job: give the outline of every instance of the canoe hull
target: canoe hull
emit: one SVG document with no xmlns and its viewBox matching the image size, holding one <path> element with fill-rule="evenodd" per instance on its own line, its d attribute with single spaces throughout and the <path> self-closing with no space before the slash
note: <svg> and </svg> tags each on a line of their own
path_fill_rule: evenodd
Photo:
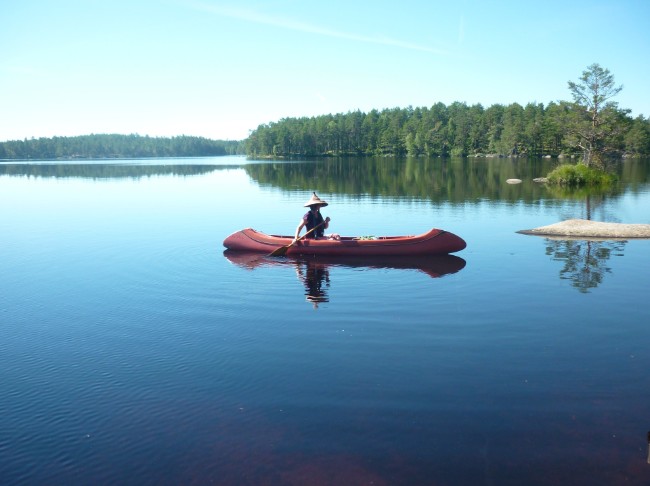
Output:
<svg viewBox="0 0 650 486">
<path fill-rule="evenodd" d="M 330 239 L 305 239 L 288 248 L 286 255 L 321 255 L 344 256 L 403 255 L 423 255 L 446 254 L 463 250 L 466 246 L 466 242 L 455 234 L 439 229 L 433 229 L 420 235 L 408 236 L 380 237 L 372 239 L 360 239 L 352 237 L 342 237 L 338 240 Z M 232 234 L 224 240 L 224 246 L 230 250 L 269 253 L 292 242 L 292 237 L 286 236 L 268 235 L 251 228 L 247 228 Z"/>
</svg>

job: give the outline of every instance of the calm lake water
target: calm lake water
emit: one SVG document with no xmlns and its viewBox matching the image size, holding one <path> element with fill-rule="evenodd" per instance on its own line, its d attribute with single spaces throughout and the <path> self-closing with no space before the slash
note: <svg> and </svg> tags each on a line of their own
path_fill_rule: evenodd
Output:
<svg viewBox="0 0 650 486">
<path fill-rule="evenodd" d="M 438 485 L 650 485 L 647 433 L 650 429 L 650 241 L 555 241 L 516 232 L 572 218 L 650 224 L 650 160 L 625 161 L 618 169 L 621 184 L 608 194 L 561 195 L 531 181 L 546 174 L 557 161 L 378 159 L 267 163 L 226 156 L 222 158 L 69 163 L 0 163 L 0 482 L 4 484 Z M 223 251 L 222 240 L 244 226 L 275 234 L 293 234 L 312 190 L 331 203 L 322 213 L 332 218 L 330 230 L 345 235 L 417 234 L 438 226 L 466 239 L 468 247 L 454 256 L 420 260 L 327 261 L 257 258 Z M 524 180 L 520 185 L 505 184 L 512 176 Z"/>
</svg>

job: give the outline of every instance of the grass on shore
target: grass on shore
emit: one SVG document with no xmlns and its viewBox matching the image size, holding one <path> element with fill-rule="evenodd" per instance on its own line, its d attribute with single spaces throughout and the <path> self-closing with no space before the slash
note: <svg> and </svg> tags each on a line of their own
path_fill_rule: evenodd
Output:
<svg viewBox="0 0 650 486">
<path fill-rule="evenodd" d="M 588 186 L 593 187 L 607 187 L 617 181 L 617 176 L 613 174 L 578 163 L 579 164 L 564 164 L 557 167 L 547 175 L 548 184 L 575 188 Z"/>
</svg>

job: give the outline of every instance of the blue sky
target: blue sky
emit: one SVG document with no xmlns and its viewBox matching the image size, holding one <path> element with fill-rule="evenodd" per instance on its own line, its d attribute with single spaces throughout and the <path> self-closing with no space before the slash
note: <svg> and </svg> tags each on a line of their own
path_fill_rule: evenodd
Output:
<svg viewBox="0 0 650 486">
<path fill-rule="evenodd" d="M 217 139 L 243 140 L 256 126 L 285 118 L 411 106 L 416 107 L 458 101 L 489 105 L 570 100 L 567 81 L 577 81 L 585 67 L 595 62 L 610 70 L 624 90 L 615 98 L 620 107 L 632 109 L 632 115 L 650 116 L 650 0 L 444 1 L 262 0 L 5 0 L 0 3 L 0 140 L 106 133 L 135 133 L 153 136 L 194 135 Z"/>
</svg>

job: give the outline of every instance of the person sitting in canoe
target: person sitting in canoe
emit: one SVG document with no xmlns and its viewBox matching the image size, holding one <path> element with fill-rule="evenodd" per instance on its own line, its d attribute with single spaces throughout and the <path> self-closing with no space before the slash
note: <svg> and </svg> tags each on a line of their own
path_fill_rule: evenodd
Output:
<svg viewBox="0 0 650 486">
<path fill-rule="evenodd" d="M 305 237 L 309 239 L 316 239 L 324 237 L 324 231 L 329 225 L 330 218 L 328 217 L 324 219 L 320 212 L 320 208 L 328 205 L 328 203 L 317 196 L 315 192 L 314 192 L 311 198 L 304 206 L 310 209 L 303 217 L 296 229 L 294 239 L 291 244 L 293 245 L 298 239 L 301 231 L 303 227 L 306 227 L 307 233 Z"/>
</svg>

